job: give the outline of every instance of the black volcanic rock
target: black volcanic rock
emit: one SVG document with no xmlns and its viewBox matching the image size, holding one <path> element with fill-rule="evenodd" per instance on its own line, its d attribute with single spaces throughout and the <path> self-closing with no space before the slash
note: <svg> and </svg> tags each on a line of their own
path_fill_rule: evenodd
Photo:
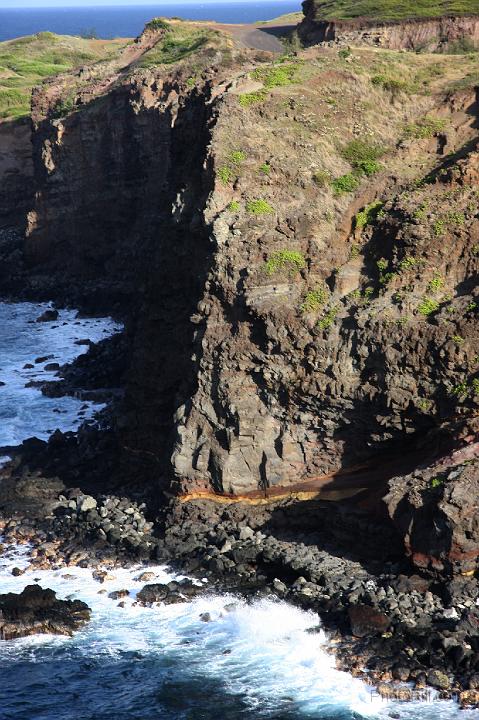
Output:
<svg viewBox="0 0 479 720">
<path fill-rule="evenodd" d="M 56 321 L 58 318 L 59 314 L 57 310 L 52 309 L 48 309 L 37 318 L 36 322 L 49 322 Z"/>
<path fill-rule="evenodd" d="M 44 589 L 37 585 L 28 585 L 20 594 L 10 593 L 0 595 L 0 640 L 10 640 L 36 634 L 53 634 L 70 636 L 90 619 L 91 613 L 90 608 L 83 602 L 79 600 L 61 600 L 56 598 L 55 592 L 50 589 Z"/>
</svg>

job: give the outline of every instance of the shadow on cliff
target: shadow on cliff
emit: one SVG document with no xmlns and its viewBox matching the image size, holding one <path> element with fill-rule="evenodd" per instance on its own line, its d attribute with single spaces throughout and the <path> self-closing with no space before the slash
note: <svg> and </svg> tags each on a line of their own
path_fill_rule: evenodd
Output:
<svg viewBox="0 0 479 720">
<path fill-rule="evenodd" d="M 78 487 L 93 494 L 115 489 L 131 495 L 147 494 L 153 503 L 159 499 L 161 490 L 168 486 L 174 412 L 195 393 L 194 338 L 201 336 L 202 328 L 191 321 L 204 290 L 212 248 L 201 213 L 215 177 L 205 163 L 210 137 L 209 123 L 213 112 L 209 83 L 181 94 L 174 79 L 160 87 L 136 89 L 136 96 L 128 88 L 115 88 L 107 101 L 101 97 L 64 120 L 65 130 L 61 157 L 54 158 L 62 171 L 63 182 L 61 192 L 38 161 L 37 180 L 45 211 L 29 244 L 44 254 L 29 270 L 38 290 L 60 303 L 78 304 L 91 310 L 114 313 L 126 322 L 123 347 L 110 348 L 121 356 L 121 378 L 114 378 L 124 390 L 124 398 L 118 397 L 96 429 L 84 427 L 77 434 L 55 435 L 48 444 L 24 449 L 25 464 L 48 477 L 57 476 L 68 487 Z M 48 122 L 35 137 L 35 151 L 39 157 L 52 129 Z M 141 92 L 158 93 L 158 104 L 142 103 Z M 118 358 L 110 358 L 113 374 L 117 374 Z"/>
</svg>

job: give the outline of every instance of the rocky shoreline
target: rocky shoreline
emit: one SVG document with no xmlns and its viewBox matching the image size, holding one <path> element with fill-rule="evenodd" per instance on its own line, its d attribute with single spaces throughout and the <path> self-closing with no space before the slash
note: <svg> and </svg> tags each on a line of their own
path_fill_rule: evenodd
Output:
<svg viewBox="0 0 479 720">
<path fill-rule="evenodd" d="M 452 581 L 446 588 L 423 574 L 419 574 L 405 561 L 367 564 L 324 543 L 322 531 L 295 532 L 288 517 L 297 505 L 286 500 L 271 506 L 248 507 L 244 504 L 219 505 L 208 501 L 179 502 L 173 499 L 162 527 L 145 519 L 145 507 L 125 498 L 106 496 L 96 499 L 73 490 L 58 496 L 52 514 L 41 521 L 20 517 L 0 521 L 4 552 L 16 544 L 30 544 L 29 569 L 63 569 L 77 566 L 92 568 L 100 584 L 119 567 L 128 567 L 141 561 L 145 568 L 139 577 L 148 582 L 136 598 L 141 604 L 185 602 L 204 592 L 227 592 L 250 598 L 272 595 L 318 614 L 339 667 L 375 686 L 380 695 L 393 699 L 414 700 L 430 686 L 444 699 L 456 698 L 462 707 L 479 706 L 479 609 L 477 605 L 477 580 L 472 577 Z M 165 563 L 193 578 L 208 579 L 204 586 L 187 581 L 158 586 L 148 569 L 153 561 Z M 309 515 L 317 521 L 329 510 L 320 504 Z M 120 601 L 129 591 L 120 587 L 111 598 Z M 17 567 L 13 572 L 19 575 L 25 571 Z"/>
</svg>

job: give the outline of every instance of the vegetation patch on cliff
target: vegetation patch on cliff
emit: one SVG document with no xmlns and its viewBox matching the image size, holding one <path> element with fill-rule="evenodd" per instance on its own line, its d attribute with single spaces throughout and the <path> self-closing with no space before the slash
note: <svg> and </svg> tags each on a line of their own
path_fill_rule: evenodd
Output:
<svg viewBox="0 0 479 720">
<path fill-rule="evenodd" d="M 359 18 L 364 18 L 374 20 L 401 20 L 417 18 L 431 18 L 449 15 L 468 14 L 479 14 L 478 0 L 359 0 L 310 0 L 310 4 L 314 7 L 315 16 L 319 20 L 349 20 Z"/>
<path fill-rule="evenodd" d="M 166 22 L 161 19 L 161 27 L 153 29 L 160 29 L 164 32 L 156 45 L 142 56 L 138 66 L 147 68 L 163 64 L 169 65 L 183 60 L 208 45 L 219 45 L 223 36 L 220 33 L 207 27 L 196 24 L 177 21 Z"/>
<path fill-rule="evenodd" d="M 46 78 L 68 71 L 77 66 L 108 58 L 113 55 L 126 44 L 127 40 L 106 40 L 86 39 L 70 36 L 61 36 L 48 32 L 43 32 L 38 34 L 0 43 L 0 119 L 17 118 L 28 115 L 30 111 L 30 96 L 32 88 Z"/>
</svg>

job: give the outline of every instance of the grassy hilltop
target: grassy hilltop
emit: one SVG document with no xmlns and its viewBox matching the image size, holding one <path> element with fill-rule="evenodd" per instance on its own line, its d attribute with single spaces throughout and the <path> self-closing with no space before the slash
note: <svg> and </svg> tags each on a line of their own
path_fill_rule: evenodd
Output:
<svg viewBox="0 0 479 720">
<path fill-rule="evenodd" d="M 84 39 L 79 37 L 55 35 L 49 32 L 43 32 L 38 34 L 0 43 L 0 119 L 17 118 L 28 115 L 30 111 L 30 97 L 32 88 L 47 77 L 70 70 L 76 66 L 92 63 L 109 57 L 117 52 L 127 41 L 123 39 L 113 40 Z"/>
<path fill-rule="evenodd" d="M 413 18 L 430 18 L 456 14 L 479 14 L 479 0 L 312 0 L 315 9 L 316 19 L 321 20 L 345 20 L 363 17 L 374 20 L 401 20 Z"/>
</svg>

